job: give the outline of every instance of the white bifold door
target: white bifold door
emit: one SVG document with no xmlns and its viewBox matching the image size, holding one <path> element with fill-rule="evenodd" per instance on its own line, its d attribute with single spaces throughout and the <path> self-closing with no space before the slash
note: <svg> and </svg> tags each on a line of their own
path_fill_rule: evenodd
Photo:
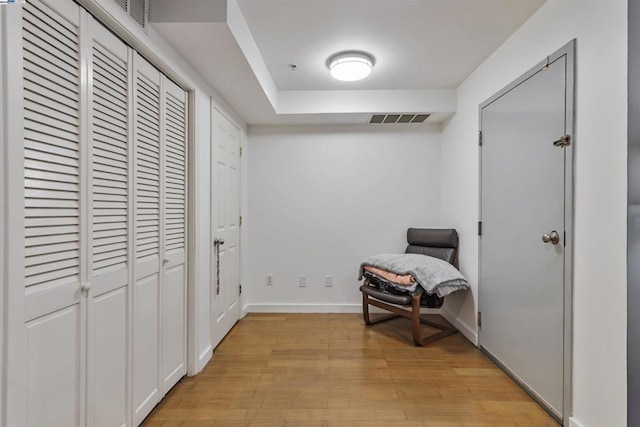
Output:
<svg viewBox="0 0 640 427">
<path fill-rule="evenodd" d="M 47 1 L 29 0 L 23 8 L 24 138 L 25 327 L 24 374 L 26 408 L 21 425 L 37 427 L 61 427 L 84 426 L 109 427 L 138 425 L 186 371 L 186 149 L 187 93 L 167 78 L 77 5 L 67 0 Z"/>
<path fill-rule="evenodd" d="M 135 166 L 135 282 L 133 296 L 134 311 L 133 326 L 133 369 L 134 421 L 141 422 L 167 392 L 186 372 L 186 270 L 185 266 L 186 208 L 185 144 L 186 136 L 186 93 L 137 54 L 135 60 Z"/>
</svg>

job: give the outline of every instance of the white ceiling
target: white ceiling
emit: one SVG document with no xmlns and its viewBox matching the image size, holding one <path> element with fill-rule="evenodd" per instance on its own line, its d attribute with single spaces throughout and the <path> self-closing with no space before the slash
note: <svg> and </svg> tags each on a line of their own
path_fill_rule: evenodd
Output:
<svg viewBox="0 0 640 427">
<path fill-rule="evenodd" d="M 429 121 L 441 121 L 455 111 L 455 88 L 540 7 L 546 0 L 182 0 L 178 9 L 174 0 L 151 0 L 151 25 L 177 49 L 184 57 L 248 124 L 365 123 L 372 112 L 430 112 L 435 114 Z M 370 53 L 375 59 L 375 67 L 370 77 L 360 82 L 339 82 L 330 78 L 326 64 L 330 55 L 347 50 L 358 50 Z M 298 65 L 296 72 L 289 69 L 290 62 Z"/>
</svg>

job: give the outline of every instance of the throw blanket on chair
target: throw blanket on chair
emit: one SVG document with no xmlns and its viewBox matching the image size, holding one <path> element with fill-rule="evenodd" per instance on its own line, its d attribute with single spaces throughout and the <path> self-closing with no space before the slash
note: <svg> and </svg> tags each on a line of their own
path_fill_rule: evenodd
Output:
<svg viewBox="0 0 640 427">
<path fill-rule="evenodd" d="M 426 255 L 416 254 L 382 254 L 367 258 L 362 263 L 360 267 L 358 280 L 362 280 L 364 272 L 364 266 L 370 266 L 384 270 L 391 273 L 403 276 L 410 275 L 414 277 L 417 284 L 421 286 L 427 294 L 436 294 L 441 298 L 453 292 L 469 288 L 469 284 L 465 278 L 454 266 L 443 260 Z"/>
</svg>

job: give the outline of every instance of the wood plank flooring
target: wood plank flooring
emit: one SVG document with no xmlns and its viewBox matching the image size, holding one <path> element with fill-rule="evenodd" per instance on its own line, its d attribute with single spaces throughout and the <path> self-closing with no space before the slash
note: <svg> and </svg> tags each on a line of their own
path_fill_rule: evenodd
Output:
<svg viewBox="0 0 640 427">
<path fill-rule="evenodd" d="M 409 319 L 400 319 L 367 328 L 358 314 L 250 314 L 237 324 L 215 351 L 213 358 L 202 373 L 192 378 L 186 378 L 171 391 L 145 421 L 144 427 L 279 426 L 384 427 L 557 426 L 554 420 L 459 333 L 424 348 L 415 347 L 411 340 Z"/>
</svg>

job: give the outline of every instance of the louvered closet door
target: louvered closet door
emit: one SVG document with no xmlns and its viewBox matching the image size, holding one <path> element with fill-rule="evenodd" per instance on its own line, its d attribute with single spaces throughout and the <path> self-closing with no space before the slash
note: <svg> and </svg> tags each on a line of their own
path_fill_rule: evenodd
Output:
<svg viewBox="0 0 640 427">
<path fill-rule="evenodd" d="M 160 230 L 161 222 L 161 101 L 160 72 L 136 53 L 134 60 L 135 89 L 134 94 L 135 116 L 134 121 L 135 141 L 135 252 L 133 306 L 133 396 L 134 424 L 139 424 L 153 408 L 161 397 L 160 382 L 160 345 L 159 341 L 161 296 L 160 282 L 161 244 Z"/>
<path fill-rule="evenodd" d="M 186 235 L 186 146 L 187 137 L 186 126 L 186 92 L 164 76 L 163 134 L 164 138 L 164 180 L 163 202 L 164 214 L 164 272 L 162 304 L 162 379 L 163 394 L 167 392 L 186 372 L 186 267 L 185 263 Z"/>
<path fill-rule="evenodd" d="M 37 0 L 28 0 L 23 9 L 24 98 L 25 196 L 25 249 L 27 426 L 67 427 L 82 425 L 84 413 L 83 383 L 84 371 L 83 358 L 86 299 L 80 288 L 86 279 L 85 262 L 86 248 L 82 246 L 81 219 L 81 178 L 80 141 L 81 137 L 79 20 L 80 8 L 69 0 L 48 1 L 48 6 Z"/>
<path fill-rule="evenodd" d="M 99 23 L 90 18 L 91 43 L 90 78 L 91 86 L 89 95 L 90 105 L 90 172 L 89 181 L 91 190 L 87 198 L 91 214 L 91 225 L 89 233 L 90 251 L 90 278 L 91 288 L 88 295 L 88 425 L 98 427 L 112 427 L 128 425 L 128 407 L 129 397 L 127 375 L 129 275 L 130 190 L 129 167 L 130 155 L 128 47 Z"/>
</svg>

